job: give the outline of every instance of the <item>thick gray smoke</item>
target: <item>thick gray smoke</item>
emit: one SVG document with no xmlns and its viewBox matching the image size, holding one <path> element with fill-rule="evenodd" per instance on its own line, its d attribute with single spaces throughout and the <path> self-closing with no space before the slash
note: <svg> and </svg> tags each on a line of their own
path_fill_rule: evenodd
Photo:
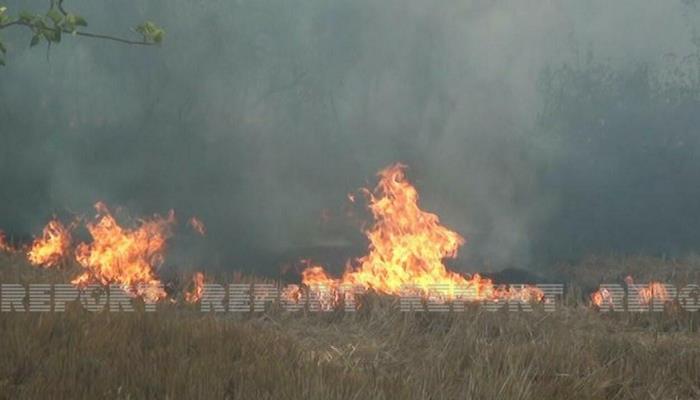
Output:
<svg viewBox="0 0 700 400">
<path fill-rule="evenodd" d="M 676 166 L 675 148 L 689 160 L 700 144 L 686 139 L 697 133 L 696 98 L 662 102 L 659 96 L 667 72 L 698 50 L 693 43 L 698 12 L 690 1 L 588 0 L 538 1 L 393 0 L 107 1 L 66 0 L 66 7 L 87 17 L 92 31 L 129 36 L 128 27 L 149 18 L 165 28 L 168 37 L 160 48 L 142 48 L 67 36 L 59 46 L 28 48 L 29 34 L 19 29 L 1 32 L 10 47 L 6 67 L 0 71 L 0 227 L 17 235 L 35 232 L 52 212 L 89 214 L 95 200 L 126 207 L 134 216 L 175 209 L 180 216 L 198 215 L 208 224 L 207 261 L 192 261 L 252 268 L 275 268 L 275 257 L 291 249 L 347 243 L 362 247 L 362 236 L 341 218 L 347 192 L 374 184 L 375 171 L 398 160 L 409 165 L 409 176 L 421 191 L 424 207 L 439 214 L 443 222 L 468 237 L 461 265 L 525 265 L 600 251 L 688 251 L 697 232 L 683 223 L 684 217 L 700 219 L 700 197 L 690 200 L 697 162 Z M 46 8 L 46 1 L 9 1 L 8 9 Z M 323 210 L 330 211 L 331 225 L 319 223 Z M 645 86 L 648 103 L 634 103 Z M 648 218 L 657 209 L 665 224 Z M 697 81 L 672 83 L 693 89 Z M 658 103 L 673 109 L 656 114 Z M 660 211 L 676 207 L 683 211 L 671 214 Z M 653 234 L 638 232 L 653 227 Z"/>
</svg>

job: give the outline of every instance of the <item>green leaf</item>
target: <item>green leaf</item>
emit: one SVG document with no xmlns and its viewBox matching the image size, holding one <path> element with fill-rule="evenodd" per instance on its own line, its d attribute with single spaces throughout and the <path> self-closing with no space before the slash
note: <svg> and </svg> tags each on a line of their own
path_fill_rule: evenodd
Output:
<svg viewBox="0 0 700 400">
<path fill-rule="evenodd" d="M 80 26 L 87 27 L 88 25 L 86 19 L 81 16 L 77 15 L 75 15 L 75 25 Z"/>
<path fill-rule="evenodd" d="M 55 30 L 44 30 L 43 35 L 48 41 L 53 42 L 57 42 L 57 43 L 61 41 L 61 31 L 57 29 Z"/>
<path fill-rule="evenodd" d="M 59 11 L 55 9 L 52 9 L 47 12 L 47 16 L 57 25 L 63 20 L 63 16 Z"/>
<path fill-rule="evenodd" d="M 5 54 L 6 52 L 6 48 L 3 43 L 4 42 L 0 41 L 0 53 Z"/>
<path fill-rule="evenodd" d="M 161 29 L 158 30 L 158 31 L 153 34 L 153 41 L 156 43 L 160 44 L 162 41 L 164 37 L 165 32 Z"/>
<path fill-rule="evenodd" d="M 6 65 L 4 59 L 0 58 L 0 66 L 4 66 Z"/>
<path fill-rule="evenodd" d="M 86 27 L 87 25 L 87 21 L 81 16 L 68 13 L 65 18 L 65 23 L 64 27 L 68 30 L 72 32 L 76 30 L 76 26 L 81 26 Z"/>
<path fill-rule="evenodd" d="M 136 27 L 136 31 L 142 34 L 144 41 L 148 42 L 157 43 L 161 43 L 165 35 L 165 31 L 154 23 L 150 21 L 147 21 L 142 24 Z"/>
<path fill-rule="evenodd" d="M 31 13 L 27 11 L 21 11 L 19 14 L 19 18 L 21 22 L 27 23 L 31 22 L 35 17 L 34 14 Z"/>
<path fill-rule="evenodd" d="M 40 42 L 41 35 L 39 34 L 35 34 L 32 38 L 30 43 L 30 47 L 32 47 L 36 45 Z"/>
</svg>

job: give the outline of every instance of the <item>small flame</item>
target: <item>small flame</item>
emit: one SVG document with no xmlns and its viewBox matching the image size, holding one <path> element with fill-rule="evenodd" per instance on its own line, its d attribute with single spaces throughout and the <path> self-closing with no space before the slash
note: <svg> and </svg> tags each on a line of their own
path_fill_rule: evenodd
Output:
<svg viewBox="0 0 700 400">
<path fill-rule="evenodd" d="M 202 236 L 206 236 L 206 228 L 204 223 L 199 219 L 199 218 L 192 216 L 188 222 L 188 225 L 197 233 Z"/>
<path fill-rule="evenodd" d="M 192 280 L 193 284 L 192 291 L 185 293 L 185 298 L 186 302 L 190 303 L 194 303 L 198 302 L 201 298 L 203 293 L 204 285 L 204 274 L 200 272 L 196 272 L 193 276 Z"/>
<path fill-rule="evenodd" d="M 4 232 L 0 230 L 0 253 L 12 253 L 16 251 L 14 247 L 8 243 L 7 238 Z"/>
<path fill-rule="evenodd" d="M 637 297 L 636 299 L 640 305 L 648 305 L 652 303 L 653 299 L 656 299 L 662 302 L 667 302 L 671 300 L 671 299 L 665 287 L 662 283 L 652 281 L 645 287 L 640 288 L 637 293 Z M 629 285 L 635 284 L 632 277 L 628 275 L 625 279 L 625 282 Z"/>
<path fill-rule="evenodd" d="M 631 301 L 636 300 L 639 305 L 650 305 L 654 299 L 656 299 L 664 303 L 672 300 L 665 286 L 661 283 L 652 281 L 645 286 L 638 289 L 635 297 L 631 297 L 635 295 L 634 293 L 628 292 Z M 591 294 L 591 305 L 600 308 L 604 305 L 613 305 L 612 294 L 605 288 L 599 288 L 598 290 Z M 629 286 L 634 284 L 634 280 L 632 276 L 629 275 L 624 278 L 625 285 Z"/>
<path fill-rule="evenodd" d="M 600 288 L 600 289 L 590 295 L 592 305 L 601 308 L 604 304 L 608 305 L 612 305 L 612 296 L 608 289 L 604 288 Z"/>
<path fill-rule="evenodd" d="M 27 258 L 31 264 L 48 268 L 54 267 L 66 260 L 70 251 L 71 240 L 70 228 L 66 228 L 59 220 L 54 217 L 44 228 L 41 237 L 37 237 L 33 242 L 30 249 L 27 253 Z"/>
<path fill-rule="evenodd" d="M 405 285 L 415 285 L 420 293 L 425 297 L 454 300 L 457 287 L 469 293 L 469 300 L 519 298 L 542 299 L 544 294 L 538 289 L 531 287 L 522 289 L 494 288 L 492 281 L 479 275 L 467 276 L 448 270 L 442 259 L 456 257 L 458 249 L 466 241 L 459 234 L 442 225 L 437 215 L 422 210 L 419 206 L 417 189 L 405 178 L 404 172 L 406 165 L 394 164 L 379 172 L 379 182 L 374 191 L 364 190 L 369 199 L 369 208 L 376 222 L 365 234 L 369 240 L 369 254 L 357 259 L 355 265 L 349 263 L 341 279 L 334 279 L 327 274 L 323 267 L 315 265 L 309 267 L 302 272 L 302 282 L 308 286 L 330 288 L 331 292 L 337 292 L 343 287 L 355 287 L 370 288 L 381 293 L 393 295 L 401 294 Z M 437 284 L 445 289 L 434 289 Z"/>
<path fill-rule="evenodd" d="M 640 289 L 638 295 L 638 299 L 639 303 L 645 305 L 650 304 L 654 298 L 664 303 L 671 300 L 664 285 L 658 282 L 650 282 L 647 287 Z"/>
<path fill-rule="evenodd" d="M 100 202 L 95 205 L 98 214 L 95 221 L 86 225 L 93 240 L 91 244 L 80 243 L 75 251 L 76 260 L 86 271 L 71 282 L 80 287 L 93 283 L 105 285 L 112 284 L 121 285 L 126 291 L 135 296 L 140 296 L 147 300 L 156 301 L 165 298 L 166 294 L 154 271 L 163 263 L 166 242 L 171 233 L 170 228 L 174 221 L 174 212 L 170 212 L 167 218 L 156 216 L 151 219 L 141 220 L 135 229 L 127 229 L 120 226 L 104 204 Z"/>
</svg>

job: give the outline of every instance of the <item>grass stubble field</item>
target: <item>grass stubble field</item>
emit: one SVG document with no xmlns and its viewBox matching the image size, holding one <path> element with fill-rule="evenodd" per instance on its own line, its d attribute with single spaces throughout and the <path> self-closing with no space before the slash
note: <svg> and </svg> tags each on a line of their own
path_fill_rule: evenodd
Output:
<svg viewBox="0 0 700 400">
<path fill-rule="evenodd" d="M 672 306 L 662 313 L 601 313 L 589 308 L 586 294 L 600 282 L 612 283 L 631 273 L 641 282 L 652 278 L 675 284 L 699 283 L 700 257 L 669 260 L 645 257 L 603 257 L 548 269 L 548 273 L 566 283 L 565 294 L 553 314 L 536 307 L 533 312 L 488 311 L 478 305 L 458 313 L 400 313 L 394 298 L 367 294 L 358 312 L 294 313 L 272 308 L 264 313 L 202 313 L 197 305 L 161 304 L 156 312 L 90 312 L 73 303 L 64 313 L 0 312 L 0 399 L 35 398 L 188 399 L 192 398 L 263 399 L 647 399 L 700 399 L 700 341 L 697 314 Z M 75 265 L 50 271 L 30 266 L 20 256 L 0 255 L 0 283 L 67 283 L 75 273 Z M 235 283 L 236 278 L 220 276 L 218 282 Z"/>
</svg>

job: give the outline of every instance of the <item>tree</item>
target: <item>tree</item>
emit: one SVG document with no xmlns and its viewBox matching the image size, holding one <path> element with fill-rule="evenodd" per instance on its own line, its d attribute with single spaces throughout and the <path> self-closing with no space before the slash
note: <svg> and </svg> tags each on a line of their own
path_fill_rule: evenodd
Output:
<svg viewBox="0 0 700 400">
<path fill-rule="evenodd" d="M 30 47 L 36 46 L 44 40 L 50 48 L 52 44 L 60 42 L 63 34 L 69 34 L 75 36 L 80 36 L 113 41 L 133 45 L 156 45 L 161 43 L 166 32 L 154 23 L 147 21 L 135 27 L 134 31 L 141 35 L 141 40 L 135 40 L 84 31 L 81 29 L 87 27 L 86 19 L 75 13 L 67 12 L 63 4 L 65 0 L 50 0 L 50 5 L 47 13 L 38 13 L 26 11 L 20 11 L 15 17 L 9 14 L 7 7 L 0 5 L 0 31 L 12 27 L 23 27 L 29 29 L 33 34 L 30 41 Z M 0 36 L 0 65 L 5 65 L 4 56 L 6 52 L 6 48 Z"/>
</svg>

